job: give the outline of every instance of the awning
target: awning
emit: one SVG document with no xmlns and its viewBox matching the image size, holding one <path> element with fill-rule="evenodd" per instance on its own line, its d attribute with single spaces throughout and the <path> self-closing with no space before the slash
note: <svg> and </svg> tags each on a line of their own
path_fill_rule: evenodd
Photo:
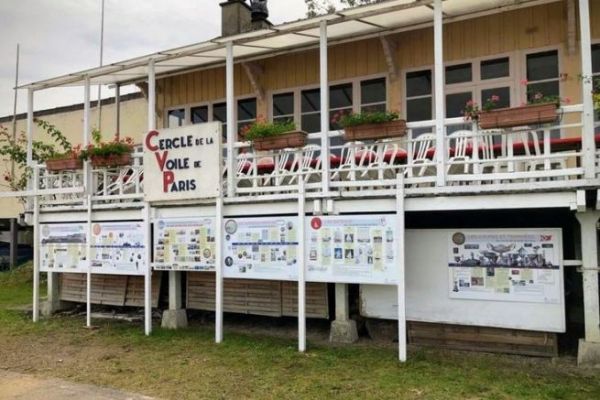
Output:
<svg viewBox="0 0 600 400">
<path fill-rule="evenodd" d="M 158 52 L 152 54 L 45 80 L 23 85 L 19 87 L 37 90 L 54 87 L 79 86 L 84 84 L 86 75 L 90 77 L 90 84 L 110 85 L 136 83 L 147 79 L 147 66 L 150 60 L 154 60 L 157 78 L 190 70 L 221 65 L 225 63 L 227 42 L 232 42 L 234 57 L 237 62 L 252 59 L 267 57 L 279 52 L 296 50 L 317 45 L 319 41 L 319 27 L 322 21 L 326 21 L 328 28 L 328 39 L 330 43 L 385 34 L 432 25 L 433 15 L 432 0 L 389 0 L 378 3 L 340 11 L 335 13 L 278 25 L 269 28 L 226 37 L 221 37 L 204 42 Z M 486 13 L 558 1 L 560 0 L 443 0 L 443 7 L 445 23 L 459 19 L 475 17 Z"/>
</svg>

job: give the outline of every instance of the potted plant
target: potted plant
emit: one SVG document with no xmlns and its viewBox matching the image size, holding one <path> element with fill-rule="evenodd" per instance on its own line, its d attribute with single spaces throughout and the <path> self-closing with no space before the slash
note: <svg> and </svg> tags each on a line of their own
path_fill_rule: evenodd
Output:
<svg viewBox="0 0 600 400">
<path fill-rule="evenodd" d="M 83 161 L 80 157 L 81 149 L 81 145 L 78 145 L 63 153 L 56 153 L 50 156 L 46 160 L 46 169 L 51 172 L 57 172 L 71 170 L 78 170 L 83 168 Z"/>
<path fill-rule="evenodd" d="M 93 143 L 82 150 L 79 156 L 81 160 L 90 160 L 93 167 L 114 167 L 127 165 L 131 165 L 131 154 L 133 150 L 133 140 L 129 137 L 122 139 L 115 137 L 111 142 L 101 142 L 101 133 L 95 129 L 92 133 Z"/>
<path fill-rule="evenodd" d="M 277 122 L 268 122 L 263 119 L 259 119 L 253 124 L 247 126 L 240 131 L 240 135 L 246 140 L 251 141 L 255 150 L 260 151 L 276 150 L 293 147 L 301 147 L 305 145 L 307 133 L 296 129 L 295 123 L 291 121 Z"/>
<path fill-rule="evenodd" d="M 353 113 L 345 114 L 336 114 L 333 119 L 332 123 L 338 123 L 345 129 L 344 138 L 346 141 L 367 140 L 373 140 L 387 138 L 404 136 L 406 133 L 406 121 L 399 118 L 398 112 L 382 111 L 376 111 L 374 112 Z"/>
</svg>

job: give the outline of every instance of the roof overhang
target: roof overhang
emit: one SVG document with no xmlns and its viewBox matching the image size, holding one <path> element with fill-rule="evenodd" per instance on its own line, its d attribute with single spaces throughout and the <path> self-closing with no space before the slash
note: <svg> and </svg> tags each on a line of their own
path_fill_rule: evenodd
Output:
<svg viewBox="0 0 600 400">
<path fill-rule="evenodd" d="M 433 19 L 433 0 L 388 0 L 379 3 L 348 9 L 309 19 L 286 23 L 264 29 L 226 37 L 221 37 L 204 42 L 167 50 L 107 65 L 20 86 L 19 88 L 38 90 L 55 87 L 82 86 L 88 76 L 92 85 L 123 85 L 147 80 L 149 62 L 153 59 L 157 78 L 197 69 L 212 67 L 224 64 L 226 59 L 226 46 L 230 41 L 233 45 L 233 53 L 236 61 L 270 57 L 285 51 L 295 51 L 316 46 L 320 42 L 319 29 L 323 20 L 328 25 L 327 34 L 330 43 L 382 35 L 429 26 Z M 554 0 L 443 0 L 443 8 L 445 23 L 508 10 L 559 1 Z"/>
</svg>

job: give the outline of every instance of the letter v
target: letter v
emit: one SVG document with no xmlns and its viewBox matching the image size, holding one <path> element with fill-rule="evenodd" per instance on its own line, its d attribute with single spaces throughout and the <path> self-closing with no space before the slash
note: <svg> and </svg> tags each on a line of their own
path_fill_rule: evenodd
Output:
<svg viewBox="0 0 600 400">
<path fill-rule="evenodd" d="M 169 151 L 164 151 L 163 153 L 162 151 L 162 156 L 159 152 L 155 152 L 155 157 L 156 155 L 157 162 L 161 171 L 164 171 L 164 167 L 167 160 L 168 152 Z"/>
</svg>

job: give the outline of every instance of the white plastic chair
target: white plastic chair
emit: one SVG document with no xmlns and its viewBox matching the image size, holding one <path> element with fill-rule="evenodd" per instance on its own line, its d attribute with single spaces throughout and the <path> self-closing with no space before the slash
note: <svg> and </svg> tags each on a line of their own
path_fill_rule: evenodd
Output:
<svg viewBox="0 0 600 400">
<path fill-rule="evenodd" d="M 332 173 L 332 180 L 352 181 L 356 180 L 356 172 L 360 163 L 356 164 L 356 155 L 359 151 L 364 150 L 364 143 L 357 141 L 352 142 L 346 142 L 341 149 L 341 159 L 340 164 L 336 170 Z"/>
<path fill-rule="evenodd" d="M 320 146 L 311 144 L 310 144 L 303 147 L 301 151 L 295 153 L 294 159 L 292 163 L 291 170 L 293 174 L 289 180 L 288 184 L 291 185 L 296 184 L 297 180 L 299 176 L 304 176 L 304 183 L 312 183 L 320 181 L 322 157 L 322 155 L 318 158 L 317 163 L 313 168 L 312 162 L 315 158 L 315 154 L 320 151 Z"/>
<path fill-rule="evenodd" d="M 538 132 L 534 130 L 528 130 L 520 133 L 522 143 L 524 147 L 525 155 L 529 158 L 525 163 L 525 170 L 529 172 L 538 171 L 542 171 L 546 169 L 546 163 L 543 158 L 544 152 L 541 148 Z M 567 169 L 567 162 L 566 158 L 552 158 L 549 163 L 550 169 Z M 531 151 L 530 145 L 533 145 L 533 155 Z M 537 157 L 534 159 L 529 157 Z M 546 134 L 550 134 L 548 131 Z"/>
<path fill-rule="evenodd" d="M 470 157 L 468 154 L 469 145 L 472 147 L 473 132 L 466 130 L 460 130 L 454 132 L 448 136 L 448 142 L 450 146 L 448 146 L 448 162 L 447 173 L 448 175 L 463 174 L 469 174 L 470 170 Z M 450 148 L 452 147 L 454 151 L 452 155 L 450 153 Z M 473 151 L 477 151 L 474 148 Z"/>
<path fill-rule="evenodd" d="M 414 139 L 412 145 L 414 150 L 410 166 L 411 168 L 409 174 L 415 175 L 413 169 L 418 169 L 416 176 L 420 177 L 436 175 L 436 171 L 431 159 L 428 158 L 428 154 L 433 148 L 435 157 L 435 148 L 436 135 L 431 133 L 423 134 Z M 424 165 L 419 167 L 419 164 L 431 164 L 429 165 Z"/>
<path fill-rule="evenodd" d="M 396 139 L 384 140 L 380 141 L 375 144 L 375 159 L 373 162 L 369 163 L 365 170 L 361 175 L 361 178 L 365 178 L 372 180 L 388 180 L 396 178 L 397 168 L 392 167 L 396 158 L 400 153 L 402 149 L 400 147 Z M 389 155 L 389 162 L 385 160 L 388 153 Z"/>
</svg>

